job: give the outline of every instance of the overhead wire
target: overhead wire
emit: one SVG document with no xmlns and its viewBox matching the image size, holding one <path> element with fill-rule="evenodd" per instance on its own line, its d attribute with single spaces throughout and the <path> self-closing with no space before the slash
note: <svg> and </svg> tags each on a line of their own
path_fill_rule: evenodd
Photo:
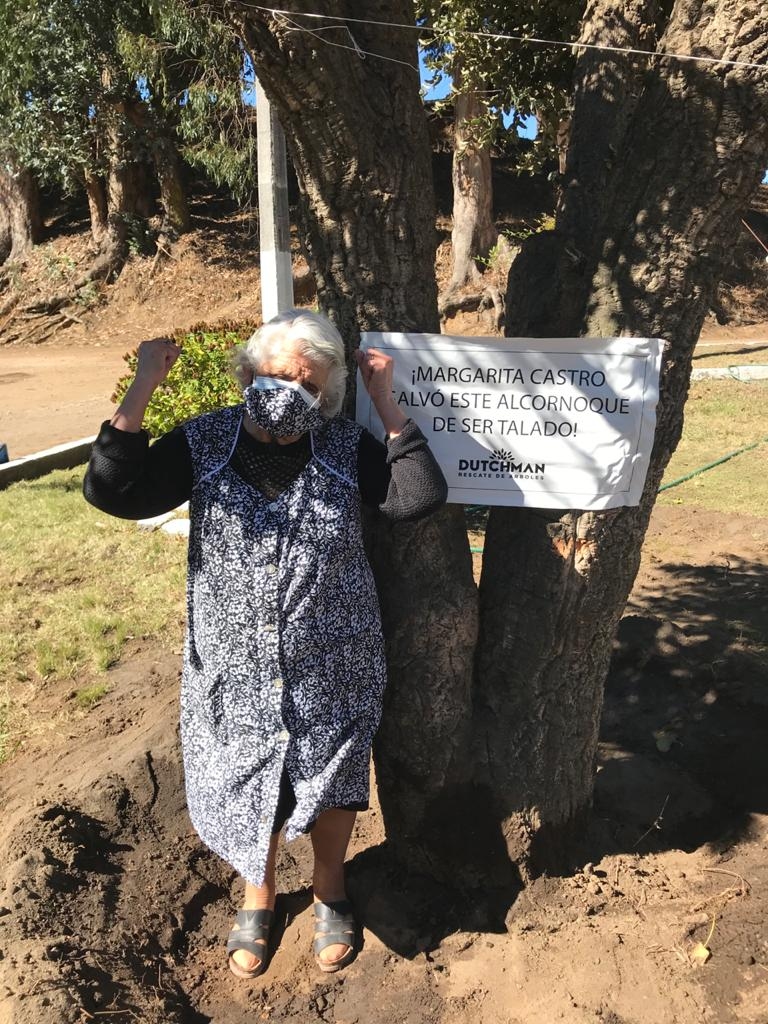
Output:
<svg viewBox="0 0 768 1024">
<path fill-rule="evenodd" d="M 653 51 L 630 47 L 623 47 L 579 41 L 565 41 L 525 35 L 464 29 L 454 29 L 453 34 L 471 37 L 516 42 L 525 44 L 638 56 L 649 58 L 665 58 L 717 66 L 766 71 L 768 64 L 668 51 Z M 349 23 L 415 31 L 421 34 L 450 35 L 449 31 L 427 26 L 370 19 L 332 15 L 313 12 L 298 12 L 240 1 L 242 7 L 291 18 L 300 17 L 319 20 L 336 20 L 342 29 Z M 369 53 L 369 55 L 414 67 L 410 64 L 381 54 Z M 348 49 L 354 49 L 337 43 L 333 44 Z M 302 29 L 312 34 L 312 29 Z"/>
<path fill-rule="evenodd" d="M 327 45 L 348 50 L 356 53 L 362 59 L 369 56 L 404 65 L 419 74 L 419 68 L 411 63 L 361 48 L 357 42 L 348 26 L 342 24 L 323 26 L 313 30 L 300 25 L 292 20 L 292 16 L 282 11 L 275 10 L 271 13 L 282 19 L 282 23 L 291 31 L 303 32 L 316 38 Z M 329 40 L 318 33 L 335 28 L 342 28 L 346 30 L 353 45 L 351 46 Z"/>
</svg>

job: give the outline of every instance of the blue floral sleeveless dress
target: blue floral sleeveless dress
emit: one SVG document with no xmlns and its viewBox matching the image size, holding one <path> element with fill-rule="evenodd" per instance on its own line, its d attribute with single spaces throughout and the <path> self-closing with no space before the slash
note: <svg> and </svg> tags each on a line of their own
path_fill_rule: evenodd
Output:
<svg viewBox="0 0 768 1024">
<path fill-rule="evenodd" d="M 197 418 L 184 427 L 193 462 L 187 595 L 188 616 L 181 698 L 181 730 L 189 814 L 202 840 L 252 884 L 262 885 L 283 770 L 291 781 L 297 802 L 285 829 L 289 840 L 308 830 L 323 810 L 368 802 L 370 744 L 379 722 L 386 671 L 378 601 L 371 571 L 363 546 L 356 457 L 363 428 L 337 417 L 311 435 L 313 455 L 299 477 L 273 502 L 245 482 L 229 465 L 242 420 L 242 405 Z"/>
</svg>

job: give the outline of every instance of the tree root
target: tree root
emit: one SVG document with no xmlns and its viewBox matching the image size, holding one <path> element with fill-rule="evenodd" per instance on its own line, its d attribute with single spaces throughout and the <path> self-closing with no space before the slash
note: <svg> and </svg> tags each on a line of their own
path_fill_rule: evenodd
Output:
<svg viewBox="0 0 768 1024">
<path fill-rule="evenodd" d="M 2 318 L 13 312 L 20 302 L 21 296 L 20 292 L 12 292 L 0 305 L 0 318 Z"/>
<path fill-rule="evenodd" d="M 98 281 L 108 281 L 118 275 L 125 262 L 124 246 L 112 245 L 97 255 L 87 272 L 68 285 L 67 291 L 39 296 L 23 301 L 24 296 L 18 293 L 8 298 L 0 307 L 0 345 L 21 343 L 40 344 L 71 323 L 84 323 L 74 312 L 67 312 L 65 308 L 75 304 L 82 289 Z"/>
<path fill-rule="evenodd" d="M 501 331 L 504 318 L 504 300 L 499 290 L 493 284 L 487 284 L 481 291 L 467 293 L 462 295 L 454 290 L 450 290 L 439 297 L 438 306 L 441 321 L 454 316 L 459 312 L 470 312 L 494 309 L 494 326 L 497 331 Z"/>
<path fill-rule="evenodd" d="M 53 313 L 41 313 L 37 314 L 22 312 L 11 314 L 5 324 L 0 325 L 0 344 L 16 344 L 22 342 L 26 344 L 39 344 L 46 341 L 60 330 L 74 323 L 83 324 L 82 320 L 73 314 L 60 310 Z"/>
</svg>

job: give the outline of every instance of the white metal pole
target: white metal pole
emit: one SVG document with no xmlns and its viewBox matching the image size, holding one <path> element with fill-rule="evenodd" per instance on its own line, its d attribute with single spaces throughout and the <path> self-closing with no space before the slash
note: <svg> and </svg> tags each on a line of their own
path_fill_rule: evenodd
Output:
<svg viewBox="0 0 768 1024">
<path fill-rule="evenodd" d="M 262 318 L 265 323 L 280 312 L 293 307 L 293 286 L 290 247 L 290 229 L 287 190 L 287 170 L 285 140 L 281 126 L 263 90 L 257 80 L 256 86 L 257 140 L 260 247 L 260 265 L 262 308 Z"/>
</svg>

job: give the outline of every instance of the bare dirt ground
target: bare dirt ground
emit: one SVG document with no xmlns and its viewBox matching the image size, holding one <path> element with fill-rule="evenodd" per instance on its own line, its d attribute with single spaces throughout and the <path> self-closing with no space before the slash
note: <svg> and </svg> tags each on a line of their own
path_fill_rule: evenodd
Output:
<svg viewBox="0 0 768 1024">
<path fill-rule="evenodd" d="M 238 1024 L 255 1021 L 355 1024 L 768 1024 L 768 520 L 671 507 L 654 512 L 640 573 L 619 633 L 607 689 L 593 823 L 571 873 L 511 893 L 441 890 L 428 878 L 408 878 L 389 861 L 379 809 L 361 816 L 350 854 L 349 890 L 364 928 L 364 947 L 353 965 L 336 977 L 317 974 L 311 956 L 310 851 L 303 839 L 281 852 L 277 934 L 267 975 L 251 983 L 237 982 L 227 971 L 223 946 L 240 894 L 233 872 L 199 844 L 186 815 L 177 732 L 178 659 L 139 644 L 110 673 L 108 693 L 98 706 L 33 739 L 1 770 L 0 787 L 0 1024 L 123 1024 Z M 0 346 L 0 436 L 13 456 L 95 432 L 110 409 L 109 396 L 122 368 L 122 354 L 143 338 L 205 320 L 251 316 L 258 301 L 258 262 L 250 229 L 209 211 L 161 266 L 137 258 L 99 305 L 40 347 Z M 733 363 L 764 350 L 768 324 L 751 315 L 744 324 L 707 324 L 697 356 L 710 354 L 716 340 Z M 71 692 L 65 683 L 45 690 L 38 713 L 56 718 Z M 489 333 L 485 315 L 465 314 L 446 325 L 454 333 Z M 696 960 L 697 942 L 712 950 L 706 964 Z"/>
<path fill-rule="evenodd" d="M 361 816 L 351 852 L 349 890 L 365 928 L 365 945 L 353 966 L 335 978 L 318 974 L 311 959 L 310 854 L 304 839 L 282 850 L 279 925 L 268 974 L 252 983 L 236 982 L 226 968 L 223 944 L 240 894 L 234 873 L 196 840 L 185 810 L 176 723 L 178 661 L 151 649 L 138 648 L 111 672 L 109 693 L 98 707 L 68 723 L 65 734 L 35 740 L 3 769 L 0 869 L 0 1019 L 3 1024 L 67 1024 L 94 1020 L 239 1024 L 255 1020 L 339 1024 L 523 1024 L 531 1021 L 618 1024 L 764 1024 L 768 1019 L 768 782 L 764 741 L 768 727 L 768 669 L 764 650 L 747 639 L 766 636 L 768 624 L 768 520 L 659 507 L 654 516 L 640 575 L 620 631 L 607 691 L 594 821 L 579 862 L 565 878 L 545 878 L 522 892 L 442 892 L 427 878 L 406 878 L 389 862 L 379 811 Z M 57 711 L 69 694 L 66 686 L 46 692 L 40 714 Z M 708 944 L 712 958 L 703 965 L 692 956 L 697 942 Z"/>
</svg>

